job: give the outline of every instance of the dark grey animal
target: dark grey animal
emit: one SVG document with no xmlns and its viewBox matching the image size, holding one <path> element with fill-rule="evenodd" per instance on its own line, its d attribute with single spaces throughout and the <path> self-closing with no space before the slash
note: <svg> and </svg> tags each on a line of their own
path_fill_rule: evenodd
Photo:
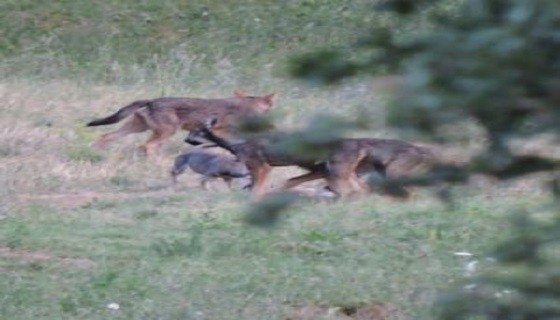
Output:
<svg viewBox="0 0 560 320">
<path fill-rule="evenodd" d="M 233 155 L 228 153 L 224 153 L 223 149 L 215 145 L 202 145 L 191 148 L 184 153 L 176 157 L 171 173 L 173 183 L 177 183 L 177 176 L 189 168 L 193 171 L 202 175 L 200 182 L 202 188 L 207 190 L 207 183 L 211 180 L 221 177 L 231 190 L 231 184 L 233 179 L 246 177 L 250 174 L 244 163 L 240 161 Z"/>
</svg>

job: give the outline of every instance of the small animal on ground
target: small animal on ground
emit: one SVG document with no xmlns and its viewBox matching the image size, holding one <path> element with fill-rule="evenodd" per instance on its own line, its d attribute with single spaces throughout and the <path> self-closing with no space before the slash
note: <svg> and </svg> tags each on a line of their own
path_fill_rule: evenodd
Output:
<svg viewBox="0 0 560 320">
<path fill-rule="evenodd" d="M 189 168 L 194 172 L 202 175 L 200 182 L 200 187 L 208 191 L 208 181 L 216 179 L 222 179 L 227 185 L 229 189 L 232 189 L 232 182 L 234 179 L 247 177 L 250 173 L 244 163 L 240 161 L 232 154 L 216 145 L 208 144 L 192 147 L 185 152 L 176 157 L 171 171 L 171 175 L 173 184 L 177 184 L 177 176 Z"/>
</svg>

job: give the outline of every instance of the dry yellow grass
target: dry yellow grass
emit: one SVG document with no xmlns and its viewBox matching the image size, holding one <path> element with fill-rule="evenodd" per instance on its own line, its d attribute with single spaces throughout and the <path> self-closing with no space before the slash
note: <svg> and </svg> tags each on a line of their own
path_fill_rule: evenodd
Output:
<svg viewBox="0 0 560 320">
<path fill-rule="evenodd" d="M 109 131 L 112 127 L 87 128 L 83 125 L 91 119 L 110 113 L 133 100 L 157 96 L 151 88 L 143 86 L 121 87 L 83 84 L 66 81 L 55 81 L 44 83 L 20 81 L 0 83 L 0 101 L 3 101 L 0 123 L 0 181 L 4 188 L 1 196 L 8 202 L 14 203 L 50 194 L 67 194 L 71 197 L 76 194 L 95 192 L 102 194 L 165 188 L 169 182 L 168 172 L 176 155 L 186 147 L 182 142 L 183 134 L 178 134 L 160 150 L 160 155 L 147 160 L 135 149 L 144 138 L 144 134 L 133 135 L 123 138 L 102 151 L 93 150 L 89 145 L 100 133 Z M 286 128 L 303 126 L 307 118 L 318 112 L 327 111 L 342 113 L 362 104 L 370 98 L 360 89 L 344 88 L 330 92 L 317 89 L 288 90 L 289 86 L 297 88 L 297 83 L 287 83 L 282 80 L 268 80 L 278 89 L 279 97 L 274 109 L 280 126 Z M 197 96 L 216 97 L 232 94 L 219 90 L 211 92 L 200 92 L 170 93 L 169 96 Z M 296 173 L 295 169 L 282 169 L 275 170 L 270 182 L 271 187 L 277 185 L 279 180 Z M 193 187 L 197 178 L 192 174 L 186 174 L 181 177 L 181 184 Z M 257 88 L 257 94 L 266 90 Z M 251 93 L 251 88 L 243 88 Z"/>
<path fill-rule="evenodd" d="M 158 157 L 146 159 L 136 151 L 136 146 L 144 139 L 143 134 L 132 135 L 118 141 L 103 151 L 92 150 L 89 146 L 96 136 L 111 129 L 110 127 L 86 128 L 84 123 L 101 115 L 105 115 L 134 100 L 157 96 L 152 88 L 141 85 L 126 87 L 81 84 L 67 81 L 54 81 L 45 83 L 21 82 L 0 83 L 0 96 L 2 116 L 0 120 L 0 182 L 4 187 L 0 194 L 5 203 L 17 203 L 19 199 L 29 199 L 47 194 L 113 193 L 160 189 L 166 188 L 169 182 L 168 172 L 175 156 L 185 147 L 182 142 L 183 134 L 177 134 L 170 143 L 166 144 Z M 303 87 L 299 83 L 269 78 L 265 83 L 269 87 L 276 87 L 279 97 L 273 110 L 280 127 L 291 128 L 303 126 L 310 117 L 319 112 L 326 112 L 342 115 L 367 105 L 371 112 L 374 131 L 357 134 L 381 137 L 395 137 L 384 127 L 382 100 L 380 94 L 364 84 L 343 86 L 335 90 L 312 89 Z M 436 147 L 443 158 L 449 161 L 463 162 L 481 147 L 480 140 L 475 137 L 468 144 L 455 147 Z M 526 142 L 519 145 L 519 150 L 539 150 L 558 155 L 558 150 L 549 147 L 550 143 Z M 269 183 L 271 187 L 277 186 L 280 181 L 300 171 L 290 168 L 275 169 Z M 217 90 L 205 92 L 170 93 L 171 96 L 198 96 L 219 97 L 230 93 Z M 186 174 L 180 177 L 183 187 L 195 187 L 197 177 L 192 174 Z M 265 90 L 258 88 L 257 93 Z"/>
</svg>

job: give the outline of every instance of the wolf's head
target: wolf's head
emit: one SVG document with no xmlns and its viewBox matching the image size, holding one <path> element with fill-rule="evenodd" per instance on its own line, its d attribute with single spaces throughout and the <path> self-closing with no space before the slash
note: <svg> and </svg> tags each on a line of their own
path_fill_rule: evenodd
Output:
<svg viewBox="0 0 560 320">
<path fill-rule="evenodd" d="M 184 141 L 189 144 L 194 145 L 199 145 L 210 142 L 214 142 L 215 133 L 213 135 L 212 129 L 217 125 L 218 121 L 218 117 L 209 117 L 206 121 L 197 128 L 193 130 L 189 131 L 188 135 Z"/>
<path fill-rule="evenodd" d="M 273 105 L 274 100 L 277 94 L 278 93 L 272 93 L 261 96 L 251 96 L 247 95 L 244 91 L 239 90 L 235 90 L 233 94 L 237 98 L 239 98 L 248 101 L 252 110 L 258 113 L 264 113 L 268 111 Z"/>
</svg>

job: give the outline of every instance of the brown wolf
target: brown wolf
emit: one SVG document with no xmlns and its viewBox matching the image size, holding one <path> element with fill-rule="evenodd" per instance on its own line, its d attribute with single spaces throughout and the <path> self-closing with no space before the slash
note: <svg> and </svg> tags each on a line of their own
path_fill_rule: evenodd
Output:
<svg viewBox="0 0 560 320">
<path fill-rule="evenodd" d="M 153 154 L 155 149 L 166 139 L 172 136 L 178 129 L 189 130 L 197 128 L 209 117 L 217 117 L 220 121 L 221 127 L 216 129 L 228 132 L 239 118 L 246 115 L 263 114 L 271 108 L 276 93 L 272 93 L 262 96 L 247 96 L 244 92 L 234 91 L 234 97 L 218 99 L 184 98 L 166 97 L 136 101 L 120 109 L 115 113 L 107 117 L 91 121 L 86 126 L 94 126 L 114 124 L 129 116 L 133 117 L 123 126 L 117 130 L 104 134 L 93 143 L 93 147 L 102 147 L 109 142 L 129 134 L 152 130 L 152 135 L 142 146 L 144 152 L 148 155 Z"/>
<path fill-rule="evenodd" d="M 255 200 L 263 194 L 264 182 L 273 166 L 297 166 L 310 172 L 291 178 L 284 185 L 281 190 L 286 190 L 308 181 L 319 179 L 326 179 L 329 188 L 340 196 L 365 193 L 370 189 L 361 181 L 358 176 L 374 171 L 382 177 L 387 178 L 399 177 L 413 173 L 424 167 L 428 166 L 433 160 L 433 156 L 430 150 L 399 140 L 366 138 L 346 139 L 341 139 L 333 145 L 329 156 L 325 159 L 314 159 L 302 158 L 277 151 L 269 147 L 274 143 L 274 139 L 252 139 L 240 143 L 232 144 L 217 135 L 212 129 L 216 122 L 216 118 L 208 119 L 206 124 L 190 132 L 186 141 L 192 144 L 200 143 L 201 138 L 213 142 L 235 154 L 239 159 L 247 165 L 252 179 L 252 196 Z M 408 190 L 403 190 L 404 196 L 408 196 Z"/>
</svg>

